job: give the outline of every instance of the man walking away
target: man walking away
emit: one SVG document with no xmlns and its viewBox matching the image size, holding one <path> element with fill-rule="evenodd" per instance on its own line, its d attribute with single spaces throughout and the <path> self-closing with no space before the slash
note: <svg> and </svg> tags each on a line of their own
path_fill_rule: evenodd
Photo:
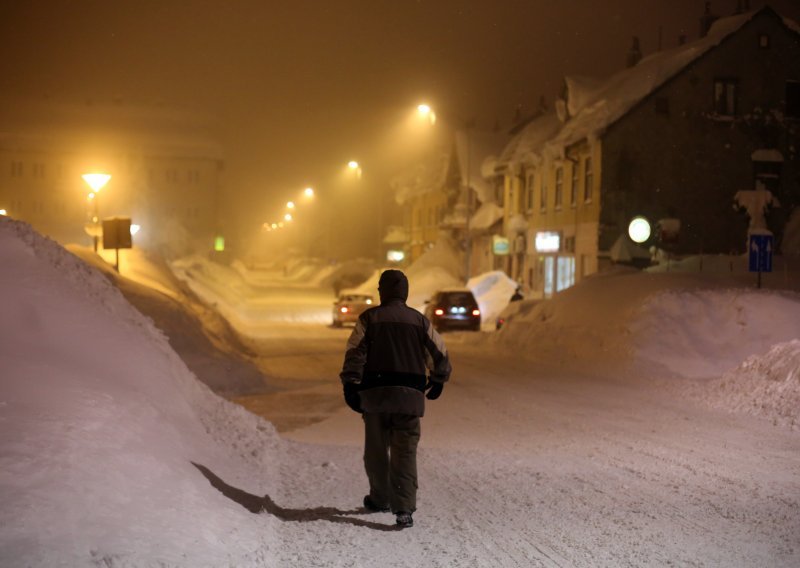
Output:
<svg viewBox="0 0 800 568">
<path fill-rule="evenodd" d="M 413 527 L 413 514 L 416 510 L 417 474 L 416 452 L 420 436 L 420 419 L 424 414 L 425 398 L 433 400 L 439 397 L 451 373 L 451 367 L 444 342 L 425 316 L 406 305 L 408 294 L 408 280 L 400 270 L 385 270 L 379 280 L 380 305 L 362 312 L 348 341 L 341 377 L 346 404 L 363 415 L 365 430 L 364 462 L 370 489 L 363 502 L 366 509 L 375 512 L 392 511 L 396 516 L 397 526 Z M 431 378 L 425 381 L 428 370 Z"/>
</svg>

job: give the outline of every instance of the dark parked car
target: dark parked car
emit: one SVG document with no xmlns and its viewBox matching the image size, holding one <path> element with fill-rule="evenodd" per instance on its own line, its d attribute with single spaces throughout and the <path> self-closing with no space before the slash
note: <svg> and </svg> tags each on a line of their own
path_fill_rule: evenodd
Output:
<svg viewBox="0 0 800 568">
<path fill-rule="evenodd" d="M 366 294 L 361 294 L 345 290 L 343 290 L 338 299 L 333 305 L 332 321 L 333 327 L 340 327 L 345 323 L 355 323 L 362 312 L 371 307 L 374 301 L 373 296 Z"/>
<path fill-rule="evenodd" d="M 476 299 L 470 290 L 465 288 L 447 289 L 436 292 L 432 298 L 426 303 L 425 314 L 432 323 L 437 331 L 458 330 L 466 330 L 479 331 L 481 324 L 481 314 Z"/>
</svg>

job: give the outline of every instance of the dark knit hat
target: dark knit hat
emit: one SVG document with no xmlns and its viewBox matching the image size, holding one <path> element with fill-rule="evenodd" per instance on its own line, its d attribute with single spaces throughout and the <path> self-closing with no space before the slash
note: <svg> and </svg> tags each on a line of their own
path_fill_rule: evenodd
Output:
<svg viewBox="0 0 800 568">
<path fill-rule="evenodd" d="M 408 297 L 409 288 L 408 279 L 402 271 L 393 269 L 383 271 L 379 280 L 378 289 L 380 298 L 382 303 L 394 299 L 399 299 L 405 302 Z"/>
</svg>

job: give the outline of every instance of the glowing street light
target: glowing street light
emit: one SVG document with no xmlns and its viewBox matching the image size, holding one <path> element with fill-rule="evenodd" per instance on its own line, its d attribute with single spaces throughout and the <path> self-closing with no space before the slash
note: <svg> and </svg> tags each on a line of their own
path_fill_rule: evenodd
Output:
<svg viewBox="0 0 800 568">
<path fill-rule="evenodd" d="M 292 216 L 290 213 L 286 213 L 284 216 L 284 220 L 288 222 L 292 221 Z"/>
<path fill-rule="evenodd" d="M 309 187 L 306 187 L 304 191 L 304 196 L 308 198 L 310 198 L 314 197 L 314 192 L 313 188 Z"/>
<path fill-rule="evenodd" d="M 628 229 L 629 237 L 635 242 L 640 244 L 643 243 L 649 239 L 651 235 L 651 226 L 648 220 L 642 216 L 637 216 L 631 220 Z"/>
<path fill-rule="evenodd" d="M 287 209 L 294 209 L 295 207 L 295 203 L 292 201 L 288 201 L 286 205 Z"/>
<path fill-rule="evenodd" d="M 359 163 L 360 162 L 354 161 L 356 160 L 352 160 L 348 162 L 347 167 L 354 172 L 357 178 L 361 178 L 362 174 L 362 169 Z"/>
<path fill-rule="evenodd" d="M 91 189 L 92 191 L 88 198 L 94 205 L 94 214 L 92 220 L 95 226 L 92 231 L 94 250 L 96 253 L 98 249 L 99 233 L 99 201 L 98 194 L 113 176 L 102 173 L 87 173 L 82 175 L 83 179 Z"/>
<path fill-rule="evenodd" d="M 81 175 L 82 177 L 92 190 L 93 193 L 99 193 L 112 177 L 111 175 L 99 173 L 89 173 Z"/>
<path fill-rule="evenodd" d="M 0 209 L 0 216 L 7 216 L 7 210 L 5 209 Z"/>
<path fill-rule="evenodd" d="M 423 104 L 417 105 L 417 110 L 420 116 L 429 120 L 431 124 L 435 124 L 436 120 L 436 114 L 428 104 Z"/>
</svg>

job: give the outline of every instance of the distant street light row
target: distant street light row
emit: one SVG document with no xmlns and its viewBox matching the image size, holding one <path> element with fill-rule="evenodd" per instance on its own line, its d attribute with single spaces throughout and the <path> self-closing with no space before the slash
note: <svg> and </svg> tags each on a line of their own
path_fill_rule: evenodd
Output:
<svg viewBox="0 0 800 568">
<path fill-rule="evenodd" d="M 268 232 L 286 228 L 295 218 L 292 212 L 296 212 L 298 205 L 295 201 L 288 201 L 284 212 L 282 216 L 282 220 L 277 222 L 263 222 L 262 229 Z M 354 173 L 357 178 L 361 179 L 363 171 L 359 162 L 355 160 L 350 160 L 347 164 L 347 169 Z M 311 187 L 306 187 L 302 193 L 302 197 L 307 201 L 315 198 L 316 194 L 315 190 Z"/>
<path fill-rule="evenodd" d="M 281 229 L 287 227 L 289 223 L 293 221 L 294 217 L 291 212 L 296 210 L 297 204 L 293 201 L 288 201 L 286 205 L 286 210 L 283 215 L 282 220 L 278 222 L 266 222 L 262 224 L 262 229 L 268 232 Z M 302 193 L 302 197 L 308 200 L 315 198 L 315 190 L 311 187 L 306 187 Z"/>
</svg>

